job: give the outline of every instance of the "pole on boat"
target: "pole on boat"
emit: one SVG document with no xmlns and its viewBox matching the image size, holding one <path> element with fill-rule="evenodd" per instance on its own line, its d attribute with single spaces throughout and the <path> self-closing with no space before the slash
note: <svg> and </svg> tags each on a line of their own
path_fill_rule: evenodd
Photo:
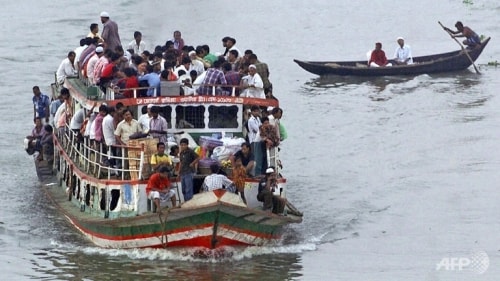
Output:
<svg viewBox="0 0 500 281">
<path fill-rule="evenodd" d="M 439 24 L 451 37 L 452 38 L 459 44 L 462 50 L 466 55 L 472 64 L 477 74 L 481 74 L 476 66 L 474 62 L 467 51 L 459 41 L 455 38 L 451 32 L 446 29 L 440 21 L 438 21 Z"/>
</svg>

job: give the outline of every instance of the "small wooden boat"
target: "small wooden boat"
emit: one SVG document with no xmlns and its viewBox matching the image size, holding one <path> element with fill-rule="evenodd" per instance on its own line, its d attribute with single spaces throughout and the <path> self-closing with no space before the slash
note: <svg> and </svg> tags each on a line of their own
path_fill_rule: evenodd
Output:
<svg viewBox="0 0 500 281">
<path fill-rule="evenodd" d="M 35 166 L 42 188 L 55 205 L 79 231 L 97 246 L 108 248 L 131 248 L 194 247 L 217 248 L 225 246 L 260 246 L 274 243 L 280 239 L 286 225 L 302 222 L 302 214 L 288 201 L 284 214 L 276 214 L 262 210 L 262 204 L 256 198 L 260 177 L 247 178 L 245 184 L 246 205 L 238 195 L 223 189 L 197 193 L 206 174 L 199 172 L 195 175 L 195 194 L 193 199 L 185 201 L 182 195 L 180 183 L 174 176 L 171 181 L 177 194 L 177 207 L 167 206 L 160 212 L 155 212 L 152 202 L 147 197 L 145 189 L 148 181 L 148 166 L 151 149 L 156 149 L 157 139 L 148 138 L 130 141 L 126 146 L 116 146 L 121 152 L 116 160 L 123 163 L 119 168 L 104 164 L 102 160 L 116 157 L 87 141 L 77 142 L 75 133 L 67 127 L 60 127 L 54 135 L 54 155 L 52 160 L 35 159 Z M 108 88 L 105 93 L 96 87 L 88 85 L 86 80 L 74 77 L 67 77 L 64 86 L 70 90 L 72 109 L 84 108 L 88 110 L 105 103 L 109 106 L 114 106 L 119 102 L 125 105 L 137 116 L 146 105 L 151 104 L 161 107 L 161 112 L 172 126 L 172 130 L 179 129 L 178 124 L 181 117 L 189 120 L 195 126 L 182 128 L 184 134 L 196 138 L 213 138 L 213 134 L 223 133 L 241 137 L 245 128 L 244 122 L 250 105 L 258 105 L 263 107 L 278 106 L 278 101 L 273 99 L 242 98 L 234 96 L 180 96 L 178 92 L 173 94 L 163 90 L 161 96 L 151 97 L 140 97 L 136 88 L 133 98 L 115 99 L 115 90 Z M 267 151 L 268 166 L 274 166 L 280 172 L 278 149 Z M 280 176 L 277 180 L 278 186 L 275 195 L 286 198 L 286 179 Z"/>
<path fill-rule="evenodd" d="M 367 67 L 367 61 L 309 61 L 293 60 L 300 66 L 307 71 L 319 75 L 361 76 L 381 76 L 404 75 L 412 75 L 448 72 L 463 70 L 469 67 L 480 55 L 488 43 L 490 39 L 489 37 L 482 41 L 481 45 L 473 49 L 465 49 L 471 58 L 469 59 L 466 53 L 462 50 L 427 56 L 413 57 L 414 64 L 408 65 L 395 65 L 388 67 Z"/>
</svg>

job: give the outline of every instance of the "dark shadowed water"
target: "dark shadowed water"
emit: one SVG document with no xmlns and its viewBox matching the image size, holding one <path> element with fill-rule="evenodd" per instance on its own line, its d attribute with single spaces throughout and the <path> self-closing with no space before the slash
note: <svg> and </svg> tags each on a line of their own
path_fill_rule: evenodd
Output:
<svg viewBox="0 0 500 281">
<path fill-rule="evenodd" d="M 27 1 L 3 3 L 0 21 L 7 28 L 0 41 L 0 66 L 5 78 L 0 80 L 4 101 L 0 105 L 1 192 L 0 201 L 0 280 L 497 280 L 500 275 L 500 192 L 500 129 L 499 69 L 483 65 L 500 59 L 499 37 L 500 3 L 494 0 L 476 1 L 447 0 L 395 1 L 196 1 L 173 2 L 157 1 Z M 181 30 L 186 43 L 191 45 L 208 44 L 214 52 L 222 52 L 221 37 L 235 36 L 239 50 L 252 49 L 271 69 L 271 79 L 284 111 L 283 121 L 290 137 L 283 143 L 282 152 L 292 200 L 305 214 L 304 223 L 290 227 L 282 244 L 262 248 L 228 249 L 224 252 L 212 252 L 208 258 L 196 258 L 190 250 L 104 250 L 92 246 L 53 209 L 38 186 L 31 159 L 22 149 L 21 141 L 31 129 L 31 87 L 38 84 L 46 93 L 59 63 L 87 32 L 91 22 L 98 22 L 101 10 L 106 10 L 119 25 L 123 44 L 129 43 L 135 30 L 140 30 L 151 48 L 170 39 L 174 30 Z M 402 35 L 412 48 L 414 56 L 451 51 L 460 48 L 437 24 L 438 20 L 451 28 L 457 19 L 492 39 L 479 60 L 481 75 L 476 75 L 472 69 L 458 73 L 410 77 L 354 78 L 333 77 L 319 78 L 304 71 L 292 62 L 294 58 L 309 60 L 361 60 L 377 41 L 382 42 L 389 57 L 396 47 L 395 38 Z"/>
</svg>

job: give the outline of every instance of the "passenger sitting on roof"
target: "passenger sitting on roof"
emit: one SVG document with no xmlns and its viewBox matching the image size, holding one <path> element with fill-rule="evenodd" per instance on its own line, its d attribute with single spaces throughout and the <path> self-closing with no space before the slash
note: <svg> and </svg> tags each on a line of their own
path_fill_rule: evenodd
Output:
<svg viewBox="0 0 500 281">
<path fill-rule="evenodd" d="M 371 53 L 371 54 L 370 58 L 368 62 L 368 66 L 373 67 L 377 67 L 392 66 L 392 64 L 388 62 L 385 53 L 382 49 L 382 45 L 379 41 L 375 44 L 375 48 Z"/>
<path fill-rule="evenodd" d="M 76 55 L 74 51 L 70 51 L 65 59 L 60 64 L 56 73 L 57 81 L 60 85 L 62 85 L 67 77 L 76 75 L 77 73 L 74 67 L 74 63 Z"/>
<path fill-rule="evenodd" d="M 212 164 L 210 167 L 212 173 L 210 175 L 206 176 L 202 185 L 202 191 L 204 192 L 211 191 L 219 189 L 225 189 L 229 191 L 234 193 L 236 190 L 236 188 L 233 182 L 224 175 L 220 174 L 218 174 L 220 170 L 220 168 L 218 164 Z"/>
<path fill-rule="evenodd" d="M 226 85 L 227 83 L 226 79 L 223 72 L 220 68 L 222 63 L 217 59 L 213 64 L 213 66 L 207 69 L 205 77 L 201 85 L 196 91 L 198 95 L 212 95 L 213 91 L 213 87 L 215 87 L 215 95 L 223 95 L 221 86 L 211 86 L 214 85 Z"/>
<path fill-rule="evenodd" d="M 467 46 L 469 48 L 473 48 L 479 45 L 480 45 L 481 41 L 479 36 L 470 28 L 467 26 L 463 26 L 462 22 L 458 21 L 457 21 L 455 25 L 458 31 L 454 31 L 446 27 L 444 27 L 445 30 L 453 34 L 455 34 L 451 36 L 455 38 L 458 37 L 464 37 L 467 39 L 463 41 L 463 44 Z"/>
<path fill-rule="evenodd" d="M 248 75 L 244 76 L 241 80 L 241 86 L 243 90 L 241 93 L 241 97 L 260 98 L 265 99 L 266 97 L 264 91 L 264 85 L 261 76 L 257 73 L 255 65 L 251 64 L 248 68 Z"/>
<path fill-rule="evenodd" d="M 146 187 L 146 192 L 149 199 L 154 201 L 156 208 L 157 212 L 161 214 L 160 200 L 163 201 L 170 199 L 173 207 L 176 207 L 176 195 L 175 191 L 171 188 L 171 184 L 169 180 L 168 167 L 161 167 L 158 172 L 154 174 L 149 178 L 148 183 Z"/>
</svg>

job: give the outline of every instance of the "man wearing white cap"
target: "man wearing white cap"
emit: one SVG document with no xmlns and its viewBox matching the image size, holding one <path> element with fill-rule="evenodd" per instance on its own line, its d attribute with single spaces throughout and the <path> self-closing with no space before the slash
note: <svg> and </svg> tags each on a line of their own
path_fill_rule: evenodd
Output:
<svg viewBox="0 0 500 281">
<path fill-rule="evenodd" d="M 402 65 L 413 64 L 412 54 L 411 53 L 411 49 L 409 45 L 404 44 L 404 38 L 398 36 L 397 41 L 399 45 L 395 52 L 394 59 L 396 65 Z"/>
<path fill-rule="evenodd" d="M 266 174 L 264 178 L 259 182 L 257 200 L 263 203 L 263 211 L 271 211 L 276 214 L 283 214 L 286 203 L 286 199 L 275 193 L 279 193 L 277 182 L 277 175 L 274 167 L 270 167 L 266 169 Z"/>
<path fill-rule="evenodd" d="M 86 66 L 86 76 L 88 77 L 89 81 L 92 85 L 95 85 L 94 76 L 94 70 L 98 60 L 104 55 L 104 50 L 102 46 L 97 46 L 99 47 L 96 47 L 95 53 L 89 60 Z"/>
<path fill-rule="evenodd" d="M 261 77 L 257 72 L 255 65 L 251 64 L 248 68 L 248 75 L 243 77 L 241 81 L 242 81 L 242 88 L 244 89 L 240 96 L 244 97 L 259 98 L 265 99 L 266 97 L 264 91 L 264 85 L 263 81 Z"/>
<path fill-rule="evenodd" d="M 199 75 L 205 71 L 204 65 L 200 58 L 197 57 L 196 53 L 197 52 L 193 50 L 188 53 L 190 59 L 191 59 L 192 68 L 194 71 L 195 69 L 198 75 Z"/>
<path fill-rule="evenodd" d="M 105 47 L 105 49 L 110 49 L 114 51 L 117 46 L 121 46 L 121 41 L 119 36 L 118 27 L 118 26 L 114 21 L 110 20 L 110 17 L 108 13 L 103 11 L 100 15 L 102 24 L 103 24 L 103 30 L 101 36 L 104 41 Z"/>
</svg>

